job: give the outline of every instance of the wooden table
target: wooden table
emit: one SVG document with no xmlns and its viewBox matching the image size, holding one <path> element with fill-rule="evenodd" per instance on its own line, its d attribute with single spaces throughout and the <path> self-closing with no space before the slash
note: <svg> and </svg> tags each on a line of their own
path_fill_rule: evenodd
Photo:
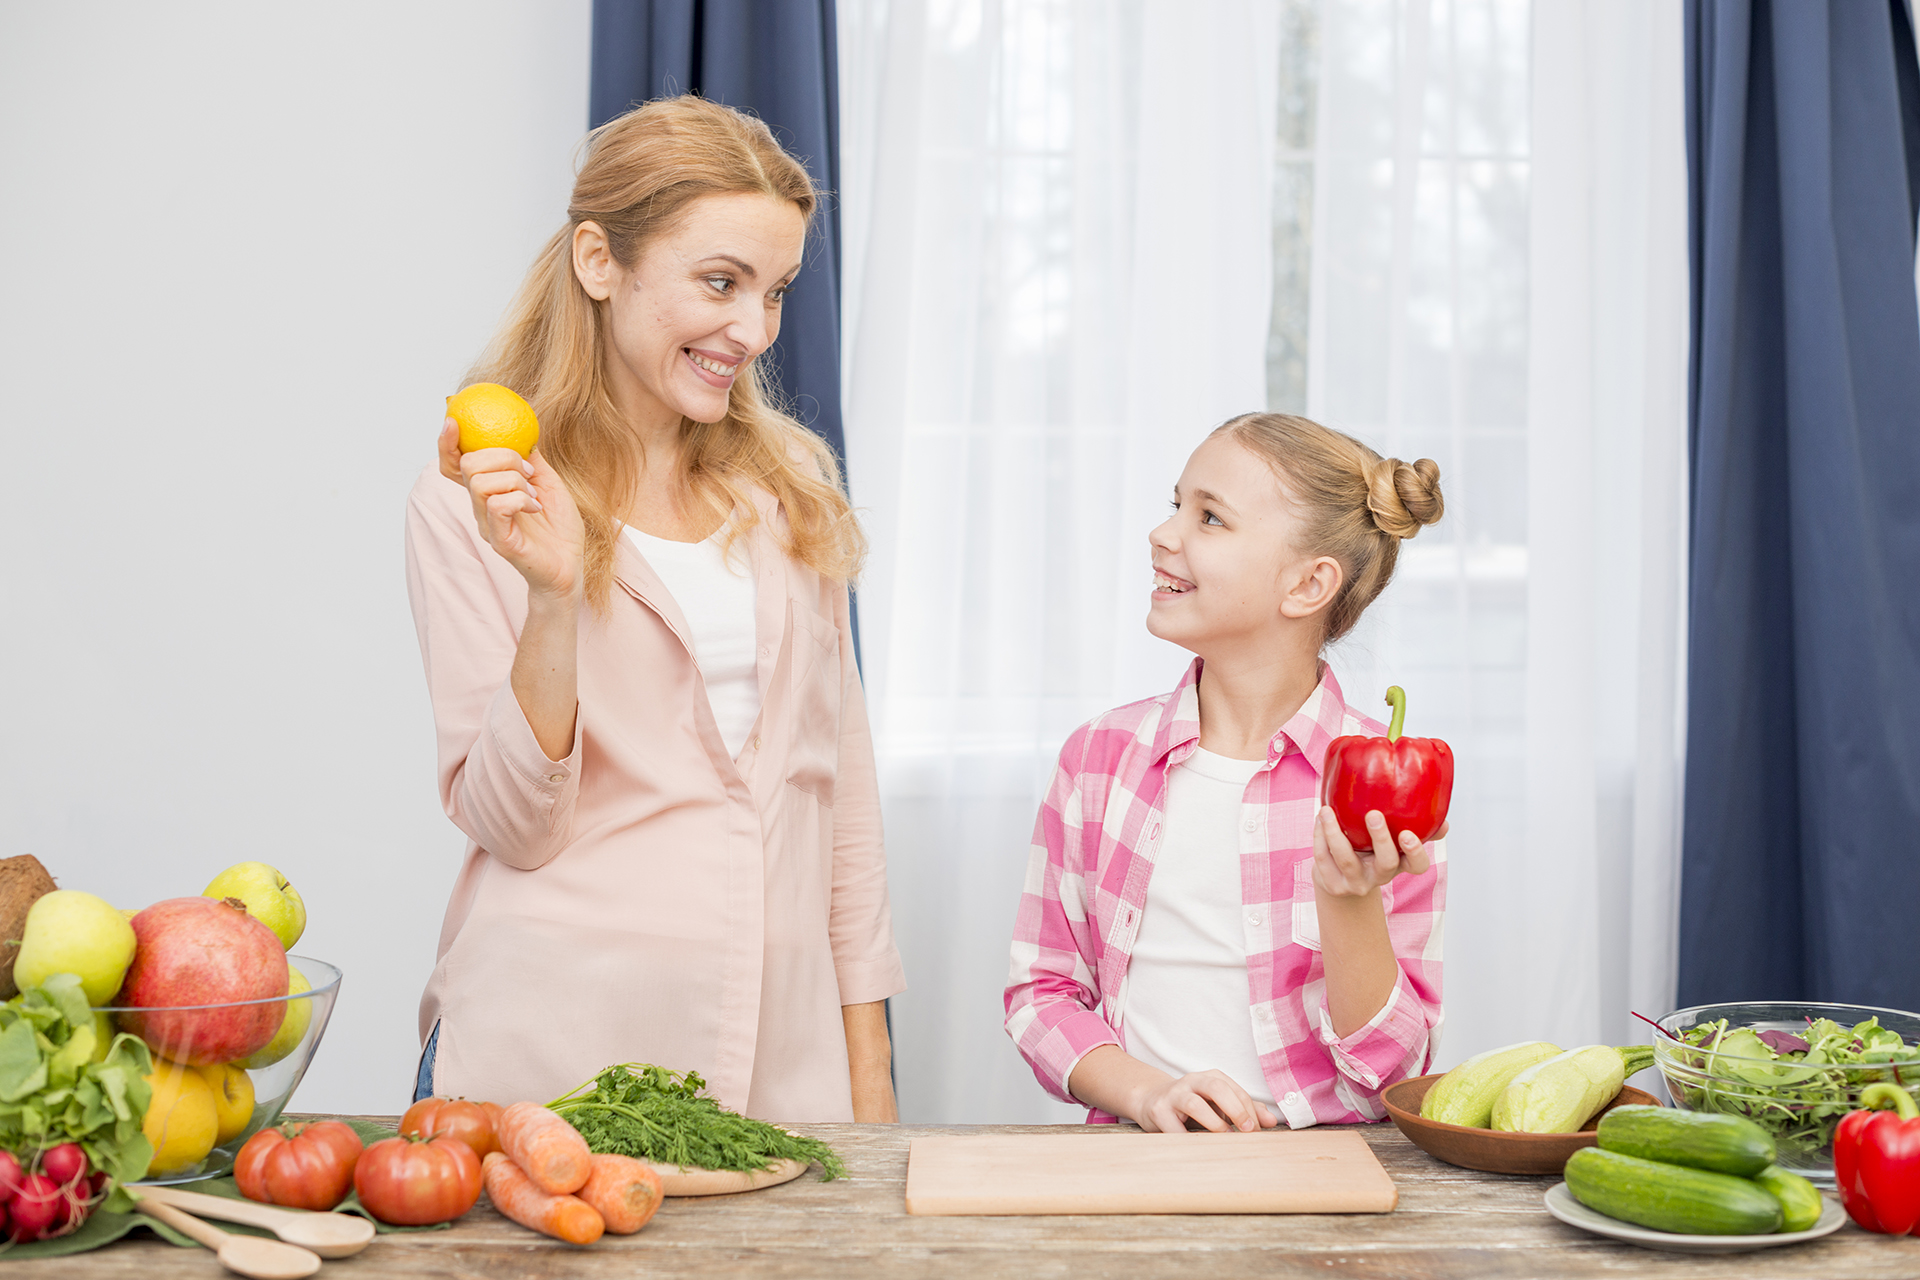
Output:
<svg viewBox="0 0 1920 1280">
<path fill-rule="evenodd" d="M 1091 1280 L 1095 1277 L 1192 1277 L 1196 1280 L 1348 1276 L 1387 1279 L 1514 1277 L 1920 1277 L 1920 1239 L 1877 1236 L 1849 1225 L 1821 1242 L 1722 1256 L 1666 1254 L 1608 1241 L 1557 1223 L 1542 1208 L 1541 1195 L 1556 1179 L 1483 1175 L 1434 1161 L 1387 1123 L 1361 1130 L 1400 1189 L 1399 1208 L 1389 1215 L 1053 1217 L 1001 1218 L 909 1217 L 903 1208 L 909 1142 L 932 1133 L 1082 1131 L 1091 1142 L 1120 1129 L 831 1125 L 797 1127 L 832 1144 L 844 1157 L 851 1179 L 823 1184 L 815 1171 L 795 1182 L 744 1195 L 668 1202 L 644 1231 L 632 1237 L 608 1236 L 585 1250 L 559 1245 L 498 1216 L 484 1200 L 451 1230 L 382 1236 L 358 1257 L 325 1265 L 320 1275 L 355 1280 L 401 1277 L 526 1280 L 554 1277 L 1016 1277 L 1020 1280 Z M 19 1267 L 23 1277 L 166 1280 L 226 1276 L 208 1252 L 176 1248 L 139 1233 L 103 1250 Z"/>
</svg>

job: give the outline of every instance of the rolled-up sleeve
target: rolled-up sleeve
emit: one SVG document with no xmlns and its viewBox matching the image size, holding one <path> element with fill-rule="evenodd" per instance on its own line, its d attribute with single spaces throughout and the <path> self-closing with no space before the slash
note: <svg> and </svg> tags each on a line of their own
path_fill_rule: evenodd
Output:
<svg viewBox="0 0 1920 1280">
<path fill-rule="evenodd" d="M 485 559 L 495 554 L 480 541 L 459 487 L 430 470 L 422 475 L 409 498 L 406 522 L 407 583 L 437 731 L 439 791 L 445 812 L 481 849 L 510 866 L 529 870 L 550 860 L 569 840 L 579 787 L 580 734 L 566 759 L 550 760 L 541 748 L 508 682 L 525 613 L 524 585 L 516 574 L 491 571 Z"/>
<path fill-rule="evenodd" d="M 1444 840 L 1429 845 L 1430 869 L 1421 875 L 1396 878 L 1388 887 L 1387 925 L 1399 972 L 1391 995 L 1371 1020 L 1345 1037 L 1335 1036 L 1323 993 L 1311 1021 L 1338 1077 L 1334 1092 L 1343 1113 L 1316 1117 L 1323 1121 L 1379 1120 L 1386 1114 L 1378 1096 L 1385 1087 L 1424 1072 L 1431 1062 L 1442 1017 L 1441 955 L 1447 866 Z"/>
<path fill-rule="evenodd" d="M 833 883 L 829 917 L 829 936 L 842 1005 L 864 1004 L 886 999 L 906 989 L 904 970 L 892 931 L 886 862 L 874 750 L 853 643 L 848 592 L 843 587 L 835 591 L 834 615 L 840 642 L 841 715 L 833 826 Z"/>
<path fill-rule="evenodd" d="M 1096 967 L 1100 941 L 1088 911 L 1082 838 L 1084 827 L 1076 769 L 1071 763 L 1084 757 L 1088 730 L 1084 727 L 1066 742 L 1037 820 L 1011 946 L 1009 980 L 1004 994 L 1005 1028 L 1043 1087 L 1061 1101 L 1079 1103 L 1067 1089 L 1071 1073 L 1086 1053 L 1103 1044 L 1119 1045 L 1119 1038 L 1100 1012 Z"/>
</svg>

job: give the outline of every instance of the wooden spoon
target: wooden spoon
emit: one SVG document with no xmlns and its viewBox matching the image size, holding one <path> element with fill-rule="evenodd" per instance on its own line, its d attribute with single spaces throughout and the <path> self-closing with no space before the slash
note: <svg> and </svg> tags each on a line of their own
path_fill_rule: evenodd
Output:
<svg viewBox="0 0 1920 1280">
<path fill-rule="evenodd" d="M 364 1249 L 375 1238 L 375 1225 L 362 1216 L 336 1212 L 311 1212 L 160 1186 L 140 1187 L 138 1192 L 150 1199 L 199 1216 L 260 1227 L 273 1232 L 282 1240 L 309 1250 L 325 1260 L 350 1256 Z"/>
<path fill-rule="evenodd" d="M 321 1259 L 310 1251 L 284 1242 L 252 1236 L 230 1234 L 169 1205 L 141 1194 L 147 1189 L 129 1189 L 136 1197 L 136 1208 L 215 1251 L 218 1261 L 229 1270 L 256 1280 L 298 1280 L 315 1274 L 321 1266 Z"/>
</svg>

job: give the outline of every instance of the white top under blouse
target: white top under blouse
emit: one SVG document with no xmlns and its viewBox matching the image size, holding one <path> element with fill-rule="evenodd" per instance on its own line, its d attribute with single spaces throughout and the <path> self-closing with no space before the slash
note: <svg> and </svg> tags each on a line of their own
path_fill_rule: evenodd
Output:
<svg viewBox="0 0 1920 1280">
<path fill-rule="evenodd" d="M 722 740 L 731 756 L 738 757 L 761 710 L 756 657 L 756 583 L 752 574 L 729 565 L 722 547 L 726 528 L 703 541 L 691 543 L 662 539 L 625 525 L 625 533 L 665 585 L 687 621 L 694 660 L 701 673 Z"/>
<path fill-rule="evenodd" d="M 1121 1000 L 1126 1051 L 1132 1056 L 1177 1077 L 1207 1069 L 1222 1070 L 1253 1098 L 1278 1112 L 1256 1052 L 1244 930 L 1239 828 L 1245 789 L 1265 761 L 1232 759 L 1198 748 L 1167 777 L 1163 841 L 1155 861 Z"/>
</svg>

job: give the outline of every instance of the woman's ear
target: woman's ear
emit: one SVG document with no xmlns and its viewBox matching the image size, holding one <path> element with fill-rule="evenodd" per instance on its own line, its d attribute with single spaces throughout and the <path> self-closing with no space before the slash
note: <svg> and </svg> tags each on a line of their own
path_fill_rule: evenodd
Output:
<svg viewBox="0 0 1920 1280">
<path fill-rule="evenodd" d="M 587 294 L 595 300 L 604 301 L 611 296 L 617 273 L 617 266 L 604 231 L 596 222 L 584 221 L 575 227 L 572 246 L 572 261 L 574 273 Z"/>
<path fill-rule="evenodd" d="M 1338 594 L 1344 579 L 1342 567 L 1335 558 L 1322 556 L 1290 566 L 1283 581 L 1281 616 L 1298 619 L 1310 617 L 1330 605 Z"/>
</svg>

